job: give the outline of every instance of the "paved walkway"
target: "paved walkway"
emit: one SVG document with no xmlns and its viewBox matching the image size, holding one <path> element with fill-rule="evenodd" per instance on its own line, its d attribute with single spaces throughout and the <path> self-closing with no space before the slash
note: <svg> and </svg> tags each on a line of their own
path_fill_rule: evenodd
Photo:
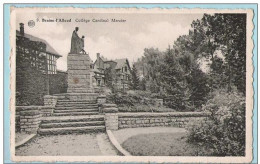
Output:
<svg viewBox="0 0 260 164">
<path fill-rule="evenodd" d="M 104 133 L 97 134 L 76 134 L 62 135 L 42 136 L 38 136 L 23 146 L 16 149 L 16 155 L 19 156 L 103 156 L 116 155 L 116 152 L 111 144 L 110 144 L 106 134 Z"/>
<path fill-rule="evenodd" d="M 130 128 L 122 129 L 115 131 L 113 131 L 113 133 L 118 142 L 121 144 L 126 140 L 131 137 L 136 135 L 143 134 L 160 133 L 173 133 L 182 132 L 186 132 L 185 128 L 181 128 L 167 127 L 143 127 L 141 128 Z"/>
</svg>

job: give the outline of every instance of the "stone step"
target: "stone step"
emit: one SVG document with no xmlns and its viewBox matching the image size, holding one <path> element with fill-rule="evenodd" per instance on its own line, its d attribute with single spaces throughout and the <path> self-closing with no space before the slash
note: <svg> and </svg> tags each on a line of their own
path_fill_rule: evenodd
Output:
<svg viewBox="0 0 260 164">
<path fill-rule="evenodd" d="M 105 126 L 101 126 L 103 125 L 99 126 L 92 126 L 76 127 L 72 127 L 56 128 L 47 128 L 45 129 L 41 128 L 38 130 L 38 134 L 43 135 L 53 135 L 64 134 L 81 133 L 91 133 L 104 132 L 105 130 Z"/>
<path fill-rule="evenodd" d="M 55 105 L 61 105 L 59 106 L 64 105 L 83 105 L 94 106 L 98 106 L 98 104 L 94 103 L 58 103 Z"/>
<path fill-rule="evenodd" d="M 54 111 L 53 116 L 69 116 L 84 115 L 96 115 L 100 113 L 98 112 L 67 112 L 63 113 L 65 112 L 61 113 L 55 113 Z"/>
<path fill-rule="evenodd" d="M 105 108 L 117 107 L 117 105 L 115 104 L 103 104 L 102 106 Z"/>
<path fill-rule="evenodd" d="M 82 107 L 86 108 L 91 107 L 97 107 L 97 105 L 81 104 L 56 104 L 55 108 L 56 107 Z"/>
<path fill-rule="evenodd" d="M 77 101 L 69 100 L 58 100 L 57 103 L 87 103 L 92 104 L 90 103 L 95 104 L 97 103 L 97 102 L 93 100 Z"/>
<path fill-rule="evenodd" d="M 73 112 L 71 113 L 76 112 L 98 112 L 98 109 L 88 109 L 82 108 L 84 109 L 56 109 L 55 108 L 54 113 L 68 113 Z"/>
<path fill-rule="evenodd" d="M 57 116 L 45 117 L 42 119 L 42 123 L 51 123 L 68 122 L 80 122 L 97 121 L 104 121 L 104 116 L 102 115 L 86 115 L 82 116 Z"/>
<path fill-rule="evenodd" d="M 96 106 L 89 106 L 82 108 L 84 107 L 71 107 L 73 106 L 68 107 L 64 106 L 62 107 L 58 106 L 60 107 L 55 107 L 55 110 L 66 110 L 79 109 L 98 109 L 98 107 Z"/>
<path fill-rule="evenodd" d="M 105 125 L 105 122 L 103 121 L 91 121 L 87 122 L 67 122 L 51 123 L 44 123 L 40 125 L 40 128 L 44 129 L 47 128 L 56 128 L 71 127 L 79 127 L 90 126 L 94 126 Z"/>
<path fill-rule="evenodd" d="M 91 105 L 89 106 L 94 105 L 99 105 L 96 103 L 88 103 L 86 102 L 82 103 L 84 102 L 80 103 L 73 103 L 75 102 L 71 103 L 69 103 L 65 102 L 67 103 L 63 102 L 57 102 L 56 105 L 73 105 L 78 104 L 82 105 L 80 104 L 87 105 Z"/>
<path fill-rule="evenodd" d="M 56 105 L 62 105 L 66 104 L 64 105 L 68 104 L 71 105 L 72 103 L 72 105 L 76 104 L 80 104 L 91 105 L 99 105 L 97 103 L 93 103 L 83 102 L 57 102 Z"/>
</svg>

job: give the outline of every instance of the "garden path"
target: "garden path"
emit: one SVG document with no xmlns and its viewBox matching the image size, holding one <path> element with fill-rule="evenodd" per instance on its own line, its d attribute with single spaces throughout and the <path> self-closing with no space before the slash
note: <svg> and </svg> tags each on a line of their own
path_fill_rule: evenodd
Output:
<svg viewBox="0 0 260 164">
<path fill-rule="evenodd" d="M 112 155 L 116 155 L 116 152 L 110 143 L 105 133 L 101 133 L 99 134 L 74 134 L 62 135 L 42 136 L 38 136 L 29 142 L 22 146 L 16 149 L 16 155 L 19 156 L 100 156 L 105 155 L 107 156 Z"/>
</svg>

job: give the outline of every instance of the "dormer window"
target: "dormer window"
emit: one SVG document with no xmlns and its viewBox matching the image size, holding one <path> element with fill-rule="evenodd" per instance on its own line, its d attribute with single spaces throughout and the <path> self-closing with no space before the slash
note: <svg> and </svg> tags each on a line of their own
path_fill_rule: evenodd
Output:
<svg viewBox="0 0 260 164">
<path fill-rule="evenodd" d="M 127 66 L 125 66 L 125 72 L 127 72 Z"/>
</svg>

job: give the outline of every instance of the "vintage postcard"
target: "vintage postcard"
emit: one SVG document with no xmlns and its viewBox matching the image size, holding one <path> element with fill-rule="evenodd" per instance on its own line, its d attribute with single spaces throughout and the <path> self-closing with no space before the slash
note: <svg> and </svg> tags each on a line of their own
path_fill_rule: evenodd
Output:
<svg viewBox="0 0 260 164">
<path fill-rule="evenodd" d="M 168 162 L 191 163 L 250 163 L 253 158 L 253 64 L 252 60 L 254 43 L 252 39 L 254 26 L 253 21 L 254 13 L 252 9 L 204 9 L 196 8 L 192 9 L 132 8 L 82 8 L 64 7 L 56 8 L 32 7 L 11 7 L 10 11 L 11 73 L 11 99 L 10 103 L 11 119 L 10 145 L 12 161 L 19 162 L 143 162 L 164 163 Z"/>
</svg>

